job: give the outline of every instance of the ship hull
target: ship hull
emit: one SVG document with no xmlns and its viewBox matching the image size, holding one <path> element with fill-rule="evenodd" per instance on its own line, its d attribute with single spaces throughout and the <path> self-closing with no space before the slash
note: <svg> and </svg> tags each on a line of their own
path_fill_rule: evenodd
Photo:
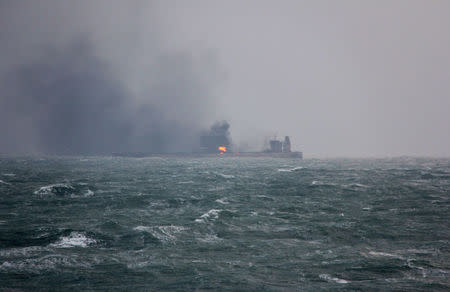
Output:
<svg viewBox="0 0 450 292">
<path fill-rule="evenodd" d="M 114 153 L 113 156 L 120 157 L 133 157 L 137 158 L 148 157 L 191 157 L 195 158 L 210 157 L 244 157 L 267 158 L 290 158 L 303 159 L 303 152 L 282 152 L 278 153 L 266 152 L 245 152 L 223 153 L 144 153 L 138 152 L 140 153 Z"/>
</svg>

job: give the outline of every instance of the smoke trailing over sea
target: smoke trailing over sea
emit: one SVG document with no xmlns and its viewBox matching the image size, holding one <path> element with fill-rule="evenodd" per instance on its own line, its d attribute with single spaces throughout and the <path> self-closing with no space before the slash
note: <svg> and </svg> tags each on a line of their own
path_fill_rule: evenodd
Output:
<svg viewBox="0 0 450 292">
<path fill-rule="evenodd" d="M 146 29 L 145 41 L 141 38 L 142 28 L 138 22 L 130 21 L 130 17 L 137 13 L 144 4 L 126 5 L 115 3 L 111 12 L 117 17 L 112 24 L 107 22 L 109 16 L 103 9 L 106 2 L 81 2 L 77 4 L 42 1 L 43 6 L 18 1 L 5 3 L 1 15 L 6 29 L 0 31 L 0 47 L 3 51 L 0 58 L 0 153 L 84 154 L 110 154 L 114 152 L 188 152 L 198 148 L 200 132 L 214 121 L 214 89 L 217 84 L 218 67 L 213 52 L 197 52 L 165 47 L 158 28 Z M 120 14 L 121 6 L 124 13 L 130 13 L 129 17 Z M 59 18 L 66 15 L 64 22 Z M 80 17 L 86 21 L 80 24 Z"/>
</svg>

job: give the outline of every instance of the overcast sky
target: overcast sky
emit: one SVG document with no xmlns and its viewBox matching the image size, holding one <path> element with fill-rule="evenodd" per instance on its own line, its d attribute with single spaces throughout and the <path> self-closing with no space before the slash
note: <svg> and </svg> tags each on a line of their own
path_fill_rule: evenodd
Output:
<svg viewBox="0 0 450 292">
<path fill-rule="evenodd" d="M 162 129 L 172 129 L 174 134 L 184 132 L 183 125 L 200 130 L 208 127 L 216 120 L 229 120 L 234 143 L 238 146 L 249 146 L 260 150 L 265 140 L 276 135 L 280 138 L 290 134 L 294 150 L 304 151 L 305 157 L 418 155 L 423 156 L 450 156 L 450 0 L 327 1 L 109 1 L 1 1 L 0 5 L 0 73 L 3 80 L 8 79 L 17 67 L 29 64 L 33 68 L 49 59 L 39 57 L 50 48 L 66 59 L 72 56 L 66 48 L 81 38 L 86 38 L 93 51 L 82 55 L 83 62 L 90 58 L 99 58 L 117 73 L 106 81 L 119 80 L 121 93 L 116 104 L 127 103 L 130 109 L 152 104 L 150 112 L 161 111 L 166 122 L 159 125 Z M 30 127 L 33 121 L 23 122 L 24 116 L 14 111 L 1 121 L 19 124 L 13 131 L 0 128 L 9 139 L 44 146 L 33 137 L 28 140 L 23 137 L 43 130 Z M 17 90 L 11 95 L 2 88 L 3 111 L 8 98 L 17 98 Z M 50 68 L 64 68 L 73 64 L 68 61 L 59 61 Z M 16 143 L 0 144 L 6 152 Z M 105 73 L 88 69 L 95 76 Z"/>
</svg>

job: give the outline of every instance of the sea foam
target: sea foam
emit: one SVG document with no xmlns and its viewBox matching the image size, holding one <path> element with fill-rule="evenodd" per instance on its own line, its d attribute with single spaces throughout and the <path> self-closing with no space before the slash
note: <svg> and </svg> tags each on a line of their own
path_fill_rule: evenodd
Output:
<svg viewBox="0 0 450 292">
<path fill-rule="evenodd" d="M 64 236 L 59 239 L 59 241 L 55 243 L 49 246 L 61 248 L 84 247 L 83 248 L 96 243 L 96 240 L 93 239 L 88 237 L 83 233 L 77 232 L 71 232 L 69 236 Z"/>
<path fill-rule="evenodd" d="M 176 239 L 176 235 L 187 229 L 188 228 L 186 228 L 182 226 L 166 225 L 168 226 L 138 226 L 134 228 L 133 229 L 137 231 L 141 231 L 150 233 L 150 234 L 158 239 L 163 242 L 170 242 L 175 240 Z"/>
<path fill-rule="evenodd" d="M 57 184 L 53 184 L 45 186 L 42 187 L 35 191 L 34 194 L 39 195 L 59 194 L 64 195 L 74 194 L 73 193 L 76 189 L 72 186 L 67 184 L 59 183 Z"/>
<path fill-rule="evenodd" d="M 2 184 L 11 185 L 11 184 L 2 180 L 0 180 L 0 184 Z"/>
<path fill-rule="evenodd" d="M 345 284 L 350 282 L 349 281 L 335 277 L 333 277 L 327 274 L 320 274 L 319 277 L 321 279 L 331 282 L 331 281 L 334 282 L 341 284 Z"/>
<path fill-rule="evenodd" d="M 291 172 L 298 171 L 304 169 L 304 167 L 296 167 L 292 168 L 281 168 L 277 170 L 280 172 Z"/>
<path fill-rule="evenodd" d="M 202 223 L 204 223 L 208 221 L 213 221 L 217 219 L 219 215 L 219 213 L 223 210 L 217 209 L 212 209 L 200 216 L 200 218 L 195 219 L 195 222 Z"/>
</svg>

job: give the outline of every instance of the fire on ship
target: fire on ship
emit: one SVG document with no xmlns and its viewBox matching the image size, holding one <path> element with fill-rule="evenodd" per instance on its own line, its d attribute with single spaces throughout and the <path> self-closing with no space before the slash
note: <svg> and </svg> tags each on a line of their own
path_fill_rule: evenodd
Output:
<svg viewBox="0 0 450 292">
<path fill-rule="evenodd" d="M 200 136 L 200 147 L 201 153 L 210 154 L 217 154 L 226 156 L 259 157 L 268 157 L 291 158 L 302 158 L 303 156 L 302 152 L 294 151 L 291 150 L 291 142 L 289 136 L 285 136 L 284 141 L 278 140 L 275 138 L 269 141 L 269 148 L 261 152 L 233 152 L 229 129 L 230 125 L 225 121 L 220 122 L 216 122 L 209 131 Z"/>
</svg>

